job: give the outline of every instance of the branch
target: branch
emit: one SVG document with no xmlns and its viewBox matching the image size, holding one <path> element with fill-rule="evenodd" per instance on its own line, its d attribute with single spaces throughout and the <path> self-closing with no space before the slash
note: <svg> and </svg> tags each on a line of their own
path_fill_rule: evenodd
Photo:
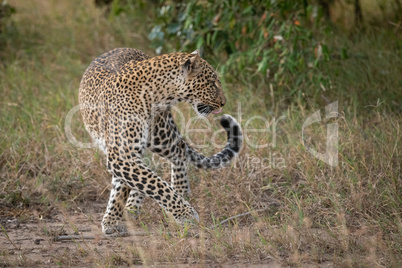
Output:
<svg viewBox="0 0 402 268">
<path fill-rule="evenodd" d="M 61 235 L 63 236 L 58 236 L 54 238 L 54 241 L 58 241 L 73 240 L 78 240 L 87 239 L 89 240 L 94 239 L 96 238 L 92 236 L 88 236 L 72 235 Z"/>
<path fill-rule="evenodd" d="M 264 209 L 260 209 L 252 211 L 251 211 L 237 215 L 230 217 L 226 219 L 215 225 L 210 226 L 210 230 L 211 229 L 218 227 L 218 226 L 223 224 L 231 220 L 244 216 L 248 215 L 254 212 L 260 212 L 268 210 L 268 208 L 262 208 Z"/>
</svg>

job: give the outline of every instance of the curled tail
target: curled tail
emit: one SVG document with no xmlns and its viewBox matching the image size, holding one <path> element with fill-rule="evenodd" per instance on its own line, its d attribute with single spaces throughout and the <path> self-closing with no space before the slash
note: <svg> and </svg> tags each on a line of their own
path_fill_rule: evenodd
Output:
<svg viewBox="0 0 402 268">
<path fill-rule="evenodd" d="M 241 128 L 237 121 L 231 116 L 226 114 L 221 117 L 220 123 L 227 133 L 227 139 L 228 141 L 224 149 L 218 153 L 212 156 L 208 157 L 202 155 L 193 149 L 187 146 L 187 155 L 189 156 L 191 163 L 192 163 L 199 168 L 210 168 L 217 169 L 223 167 L 228 166 L 233 158 L 239 153 L 242 146 L 243 137 L 242 135 Z"/>
</svg>

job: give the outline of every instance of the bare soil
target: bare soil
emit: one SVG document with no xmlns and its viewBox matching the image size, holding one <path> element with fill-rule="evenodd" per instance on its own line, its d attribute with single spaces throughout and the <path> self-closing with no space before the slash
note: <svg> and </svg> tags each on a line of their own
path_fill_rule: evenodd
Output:
<svg viewBox="0 0 402 268">
<path fill-rule="evenodd" d="M 133 221 L 127 222 L 127 233 L 120 236 L 110 236 L 102 234 L 101 221 L 107 202 L 101 204 L 93 202 L 80 207 L 63 210 L 52 208 L 43 215 L 37 210 L 11 210 L 0 207 L 0 222 L 3 228 L 0 238 L 0 267 L 52 267 L 56 266 L 89 267 L 97 266 L 104 267 L 114 267 L 138 265 L 161 267 L 218 267 L 225 266 L 244 267 L 282 267 L 279 262 L 267 255 L 263 262 L 256 263 L 234 255 L 231 261 L 223 263 L 215 262 L 208 252 L 212 249 L 206 249 L 206 255 L 197 259 L 184 257 L 170 261 L 158 261 L 162 258 L 152 259 L 152 255 L 164 250 L 166 236 L 179 237 L 179 242 L 186 239 L 191 244 L 198 245 L 206 238 L 200 238 L 200 233 L 196 231 L 191 231 L 184 237 L 180 239 L 181 234 L 159 229 L 156 225 L 150 228 L 141 226 L 139 222 Z M 150 212 L 158 214 L 157 207 L 151 205 Z M 155 252 L 153 254 L 147 253 L 147 249 Z"/>
</svg>

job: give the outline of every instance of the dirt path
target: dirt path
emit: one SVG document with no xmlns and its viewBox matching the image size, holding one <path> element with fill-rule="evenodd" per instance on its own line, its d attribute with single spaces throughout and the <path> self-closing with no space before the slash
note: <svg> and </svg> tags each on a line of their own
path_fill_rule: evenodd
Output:
<svg viewBox="0 0 402 268">
<path fill-rule="evenodd" d="M 206 267 L 223 266 L 211 260 L 207 253 L 204 258 L 196 259 L 187 256 L 177 257 L 180 252 L 172 252 L 167 248 L 172 241 L 165 242 L 166 237 L 174 236 L 178 244 L 184 240 L 190 241 L 190 245 L 195 244 L 199 245 L 199 234 L 193 233 L 183 238 L 173 232 L 166 233 L 155 226 L 151 228 L 145 227 L 140 224 L 128 224 L 128 235 L 123 237 L 114 237 L 106 236 L 102 233 L 100 224 L 103 214 L 104 204 L 88 203 L 84 208 L 70 209 L 65 212 L 55 209 L 44 219 L 34 211 L 25 211 L 30 214 L 29 219 L 22 221 L 9 215 L 1 217 L 2 233 L 0 237 L 0 267 L 52 267 L 56 266 L 69 267 L 106 267 L 141 265 L 160 267 Z M 248 263 L 248 267 L 279 267 L 272 258 L 267 258 L 264 264 L 254 264 Z M 248 260 L 240 260 L 234 257 L 231 266 L 243 267 Z M 160 255 L 169 253 L 175 259 Z M 3 211 L 2 215 L 7 214 Z"/>
<path fill-rule="evenodd" d="M 110 254 L 111 264 L 120 265 L 126 264 L 122 258 L 119 263 L 118 258 L 119 254 L 124 254 L 124 250 L 121 246 L 122 243 L 143 243 L 145 238 L 149 236 L 147 233 L 140 229 L 136 230 L 130 230 L 130 236 L 124 237 L 109 237 L 104 235 L 101 231 L 100 225 L 102 214 L 98 209 L 99 205 L 94 204 L 88 205 L 88 209 L 81 211 L 70 211 L 66 213 L 55 213 L 47 219 L 41 219 L 33 215 L 30 216 L 31 219 L 21 223 L 16 218 L 6 217 L 1 219 L 1 223 L 4 229 L 0 239 L 1 250 L 3 259 L 0 263 L 0 266 L 26 266 L 37 265 L 51 266 L 55 265 L 70 266 L 92 266 L 101 260 L 107 260 Z M 141 259 L 132 261 L 142 263 Z"/>
</svg>

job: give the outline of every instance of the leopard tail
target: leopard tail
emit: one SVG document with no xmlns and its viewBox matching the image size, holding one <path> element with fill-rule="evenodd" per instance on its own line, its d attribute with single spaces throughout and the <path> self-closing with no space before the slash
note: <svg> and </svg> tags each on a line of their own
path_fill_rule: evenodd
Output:
<svg viewBox="0 0 402 268">
<path fill-rule="evenodd" d="M 192 148 L 188 146 L 187 149 L 187 155 L 189 156 L 190 162 L 194 164 L 197 168 L 207 168 L 218 169 L 229 165 L 231 161 L 239 153 L 242 146 L 243 138 L 241 128 L 237 121 L 231 116 L 226 114 L 221 117 L 220 124 L 225 130 L 227 134 L 227 143 L 223 150 L 209 157 L 203 155 L 196 151 Z"/>
</svg>

